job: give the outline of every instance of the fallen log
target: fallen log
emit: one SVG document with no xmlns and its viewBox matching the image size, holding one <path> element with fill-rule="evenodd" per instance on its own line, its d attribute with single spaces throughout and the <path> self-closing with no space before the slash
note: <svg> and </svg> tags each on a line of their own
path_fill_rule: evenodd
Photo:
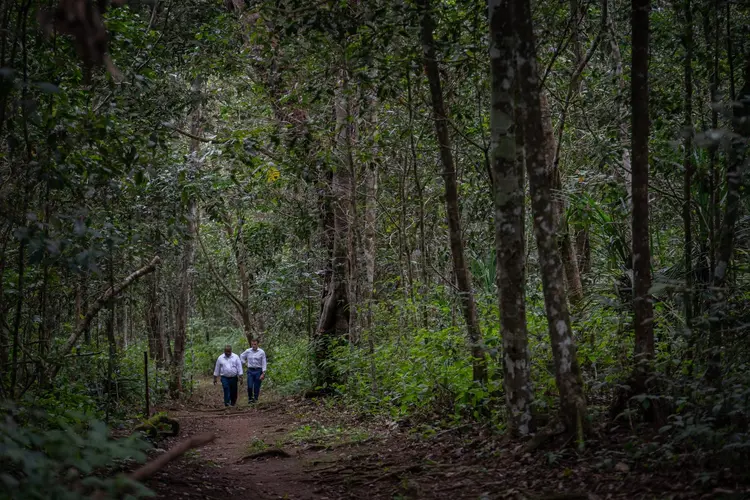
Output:
<svg viewBox="0 0 750 500">
<path fill-rule="evenodd" d="M 129 475 L 128 478 L 135 481 L 142 481 L 148 478 L 168 464 L 168 463 L 184 454 L 189 450 L 203 446 L 215 440 L 216 435 L 212 433 L 205 433 L 205 434 L 194 436 L 186 440 L 182 441 L 165 453 L 154 460 L 144 465 Z"/>
</svg>

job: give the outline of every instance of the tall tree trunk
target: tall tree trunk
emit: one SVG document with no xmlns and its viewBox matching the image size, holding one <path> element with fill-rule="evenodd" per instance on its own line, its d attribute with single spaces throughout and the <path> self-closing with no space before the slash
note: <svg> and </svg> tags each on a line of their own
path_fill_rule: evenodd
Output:
<svg viewBox="0 0 750 500">
<path fill-rule="evenodd" d="M 179 288 L 176 309 L 174 340 L 170 387 L 170 391 L 173 397 L 178 397 L 182 391 L 182 380 L 190 305 L 190 298 L 192 290 L 192 275 L 195 259 L 195 243 L 197 231 L 198 217 L 197 200 L 194 194 L 189 194 L 185 211 L 187 227 L 179 274 Z M 197 137 L 201 134 L 201 93 L 203 85 L 203 79 L 201 75 L 194 79 L 191 88 L 193 96 L 193 108 L 191 114 L 191 134 Z M 198 140 L 191 138 L 188 162 L 188 179 L 192 182 L 197 174 L 199 166 L 199 155 L 200 144 Z"/>
<path fill-rule="evenodd" d="M 487 375 L 485 356 L 481 331 L 472 288 L 471 277 L 466 264 L 461 226 L 456 173 L 444 102 L 433 31 L 434 27 L 429 0 L 418 0 L 417 4 L 422 11 L 422 21 L 421 26 L 424 63 L 430 89 L 433 117 L 443 170 L 442 174 L 445 185 L 445 199 L 453 267 L 463 313 L 466 324 L 473 357 L 473 378 L 477 381 L 486 381 Z"/>
<path fill-rule="evenodd" d="M 347 338 L 349 331 L 350 308 L 348 283 L 351 263 L 349 253 L 352 172 L 350 144 L 351 135 L 349 116 L 348 73 L 342 69 L 335 91 L 335 106 L 336 128 L 335 145 L 339 162 L 334 168 L 331 183 L 331 206 L 333 218 L 333 242 L 331 276 L 324 298 L 320 317 L 318 321 L 315 357 L 318 386 L 328 387 L 337 380 L 328 363 L 333 345 L 336 340 Z"/>
<path fill-rule="evenodd" d="M 685 50 L 684 73 L 685 96 L 684 107 L 684 151 L 683 164 L 684 170 L 683 193 L 684 259 L 686 281 L 685 286 L 684 303 L 685 325 L 688 332 L 692 330 L 693 311 L 692 307 L 693 303 L 693 263 L 692 204 L 693 148 L 693 119 L 692 115 L 693 83 L 692 73 L 693 55 L 693 25 L 692 4 L 691 0 L 685 0 L 684 11 L 685 34 L 684 39 Z"/>
<path fill-rule="evenodd" d="M 530 0 L 513 0 L 519 39 L 518 69 L 521 86 L 523 112 L 525 116 L 525 128 L 527 151 L 526 161 L 531 195 L 533 216 L 545 302 L 545 306 L 554 358 L 557 384 L 560 395 L 560 417 L 568 432 L 582 431 L 586 425 L 586 405 L 575 343 L 573 338 L 565 291 L 562 264 L 556 240 L 553 195 L 549 177 L 548 155 L 545 148 L 540 81 L 537 64 Z"/>
<path fill-rule="evenodd" d="M 364 222 L 364 239 L 363 250 L 365 270 L 365 281 L 362 292 L 362 301 L 366 310 L 364 325 L 369 330 L 372 326 L 372 302 L 374 294 L 376 251 L 376 226 L 378 183 L 379 149 L 377 139 L 377 98 L 374 94 L 370 100 L 369 106 L 373 126 L 371 146 L 372 152 L 372 158 L 365 167 L 364 181 L 365 191 Z"/>
<path fill-rule="evenodd" d="M 515 74 L 517 35 L 514 30 L 513 7 L 512 0 L 489 0 L 491 84 L 491 108 L 490 115 L 491 133 L 490 156 L 495 217 L 495 236 L 497 267 L 496 278 L 499 297 L 502 330 L 505 396 L 512 432 L 523 437 L 533 431 L 531 405 L 533 398 L 531 379 L 525 304 L 524 178 L 523 163 L 518 161 L 516 148 L 515 127 L 516 118 L 514 96 L 516 87 Z"/>
<path fill-rule="evenodd" d="M 640 393 L 646 390 L 645 383 L 650 361 L 654 354 L 653 307 L 649 294 L 652 280 L 651 271 L 651 258 L 649 232 L 649 139 L 650 135 L 648 70 L 649 58 L 649 18 L 651 6 L 650 0 L 632 0 L 631 26 L 632 30 L 631 100 L 632 114 L 631 134 L 632 140 L 632 194 L 633 206 L 632 213 L 633 297 L 635 340 L 636 383 L 635 390 Z"/>
</svg>

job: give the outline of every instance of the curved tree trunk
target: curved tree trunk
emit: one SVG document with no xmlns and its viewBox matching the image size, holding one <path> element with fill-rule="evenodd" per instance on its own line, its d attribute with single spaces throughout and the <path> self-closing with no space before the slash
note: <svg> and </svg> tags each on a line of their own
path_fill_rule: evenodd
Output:
<svg viewBox="0 0 750 500">
<path fill-rule="evenodd" d="M 445 197 L 450 243 L 454 272 L 464 318 L 466 323 L 473 359 L 473 380 L 486 381 L 487 376 L 485 356 L 481 331 L 472 288 L 471 278 L 466 262 L 461 227 L 456 172 L 444 103 L 441 82 L 434 41 L 434 27 L 429 0 L 418 0 L 418 5 L 422 11 L 422 42 L 424 54 L 424 63 L 429 84 L 434 122 L 443 170 L 442 174 L 445 185 Z"/>
</svg>

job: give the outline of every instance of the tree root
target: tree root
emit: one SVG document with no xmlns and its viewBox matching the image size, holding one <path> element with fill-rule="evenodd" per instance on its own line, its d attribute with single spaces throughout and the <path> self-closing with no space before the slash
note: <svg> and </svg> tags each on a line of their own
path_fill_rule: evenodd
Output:
<svg viewBox="0 0 750 500">
<path fill-rule="evenodd" d="M 242 457 L 237 463 L 242 463 L 249 460 L 256 460 L 260 458 L 270 457 L 288 458 L 292 455 L 282 449 L 278 448 L 271 448 L 266 450 L 261 451 Z"/>
<path fill-rule="evenodd" d="M 565 432 L 565 425 L 558 419 L 553 419 L 547 426 L 539 430 L 536 434 L 523 449 L 526 454 L 534 451 L 537 449 L 548 440 Z"/>
</svg>

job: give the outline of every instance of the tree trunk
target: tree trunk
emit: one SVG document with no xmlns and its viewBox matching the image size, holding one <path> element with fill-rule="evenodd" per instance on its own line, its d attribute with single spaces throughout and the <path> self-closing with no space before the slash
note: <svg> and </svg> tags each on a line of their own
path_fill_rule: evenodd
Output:
<svg viewBox="0 0 750 500">
<path fill-rule="evenodd" d="M 649 294 L 652 280 L 649 229 L 649 100 L 648 69 L 649 57 L 649 18 L 651 6 L 650 0 L 632 0 L 632 15 L 631 19 L 632 33 L 631 99 L 632 115 L 631 133 L 632 141 L 632 210 L 633 296 L 635 339 L 635 361 L 637 366 L 635 381 L 635 392 L 642 392 L 646 390 L 645 384 L 650 362 L 654 354 L 653 307 Z"/>
<path fill-rule="evenodd" d="M 350 140 L 351 136 L 349 117 L 348 74 L 342 69 L 335 91 L 335 106 L 336 128 L 335 146 L 340 162 L 334 167 L 331 186 L 333 221 L 333 243 L 331 276 L 324 298 L 317 329 L 315 360 L 317 375 L 317 385 L 327 388 L 337 380 L 328 363 L 334 341 L 348 337 L 350 316 L 349 292 L 350 260 L 349 251 L 352 177 L 351 168 Z"/>
<path fill-rule="evenodd" d="M 515 72 L 517 36 L 514 31 L 513 6 L 511 0 L 489 0 L 491 83 L 491 108 L 490 115 L 491 133 L 490 156 L 495 217 L 495 237 L 497 266 L 496 279 L 498 288 L 502 329 L 505 395 L 512 433 L 523 436 L 533 431 L 531 405 L 533 398 L 531 379 L 525 304 L 524 178 L 523 165 L 517 158 L 515 132 Z"/>
<path fill-rule="evenodd" d="M 197 201 L 195 195 L 189 193 L 185 213 L 187 224 L 186 233 L 179 273 L 179 288 L 176 307 L 174 342 L 172 358 L 170 391 L 173 398 L 179 397 L 182 390 L 182 380 L 189 313 L 190 299 L 192 288 L 192 273 L 195 261 L 195 243 L 197 231 L 198 218 Z M 201 92 L 203 84 L 203 77 L 199 76 L 194 79 L 191 88 L 193 96 L 193 108 L 191 114 L 191 134 L 197 137 L 201 132 Z M 198 157 L 200 144 L 198 140 L 192 139 L 190 143 L 190 151 L 188 161 L 188 181 L 193 182 L 199 167 L 199 161 Z"/>
<path fill-rule="evenodd" d="M 473 380 L 485 382 L 487 378 L 486 362 L 481 331 L 473 293 L 470 273 L 466 265 L 461 227 L 456 173 L 447 118 L 444 106 L 443 95 L 433 33 L 434 27 L 429 0 L 418 0 L 417 4 L 422 11 L 422 21 L 421 26 L 424 63 L 430 89 L 433 117 L 443 170 L 442 174 L 445 185 L 445 197 L 450 243 L 454 272 L 462 309 L 470 341 L 473 360 Z"/>
<path fill-rule="evenodd" d="M 556 240 L 553 195 L 549 180 L 548 154 L 545 146 L 540 82 L 537 64 L 530 0 L 514 0 L 517 28 L 519 32 L 519 62 L 518 66 L 525 119 L 527 154 L 526 159 L 532 203 L 533 216 L 545 302 L 545 306 L 554 358 L 557 384 L 560 395 L 560 418 L 568 431 L 583 430 L 586 424 L 586 405 L 575 343 L 573 338 L 565 291 L 562 264 Z"/>
<path fill-rule="evenodd" d="M 693 120 L 692 116 L 693 82 L 692 74 L 693 54 L 693 27 L 692 4 L 691 0 L 685 0 L 684 14 L 685 30 L 684 43 L 685 47 L 684 78 L 685 91 L 684 112 L 685 127 L 684 134 L 684 148 L 683 165 L 684 169 L 683 198 L 684 249 L 685 281 L 684 308 L 686 331 L 692 331 L 693 307 L 693 265 L 692 206 L 692 188 L 693 164 L 692 160 L 693 154 Z"/>
<path fill-rule="evenodd" d="M 564 268 L 568 297 L 573 304 L 579 303 L 583 298 L 583 289 L 575 248 L 569 230 L 565 213 L 565 204 L 559 170 L 556 164 L 556 152 L 558 147 L 554 134 L 551 109 L 546 95 L 543 91 L 540 96 L 545 141 L 542 147 L 546 150 L 550 181 L 553 191 L 553 204 L 558 237 L 558 243 Z"/>
<path fill-rule="evenodd" d="M 372 152 L 373 158 L 366 164 L 364 177 L 365 195 L 364 218 L 364 239 L 363 250 L 365 270 L 365 281 L 362 293 L 362 299 L 366 312 L 363 325 L 369 330 L 372 326 L 372 302 L 374 295 L 376 249 L 376 220 L 377 212 L 376 205 L 378 193 L 378 178 L 379 150 L 376 137 L 377 131 L 377 112 L 376 107 L 378 103 L 376 95 L 371 97 L 369 107 L 370 107 L 373 126 Z"/>
</svg>

